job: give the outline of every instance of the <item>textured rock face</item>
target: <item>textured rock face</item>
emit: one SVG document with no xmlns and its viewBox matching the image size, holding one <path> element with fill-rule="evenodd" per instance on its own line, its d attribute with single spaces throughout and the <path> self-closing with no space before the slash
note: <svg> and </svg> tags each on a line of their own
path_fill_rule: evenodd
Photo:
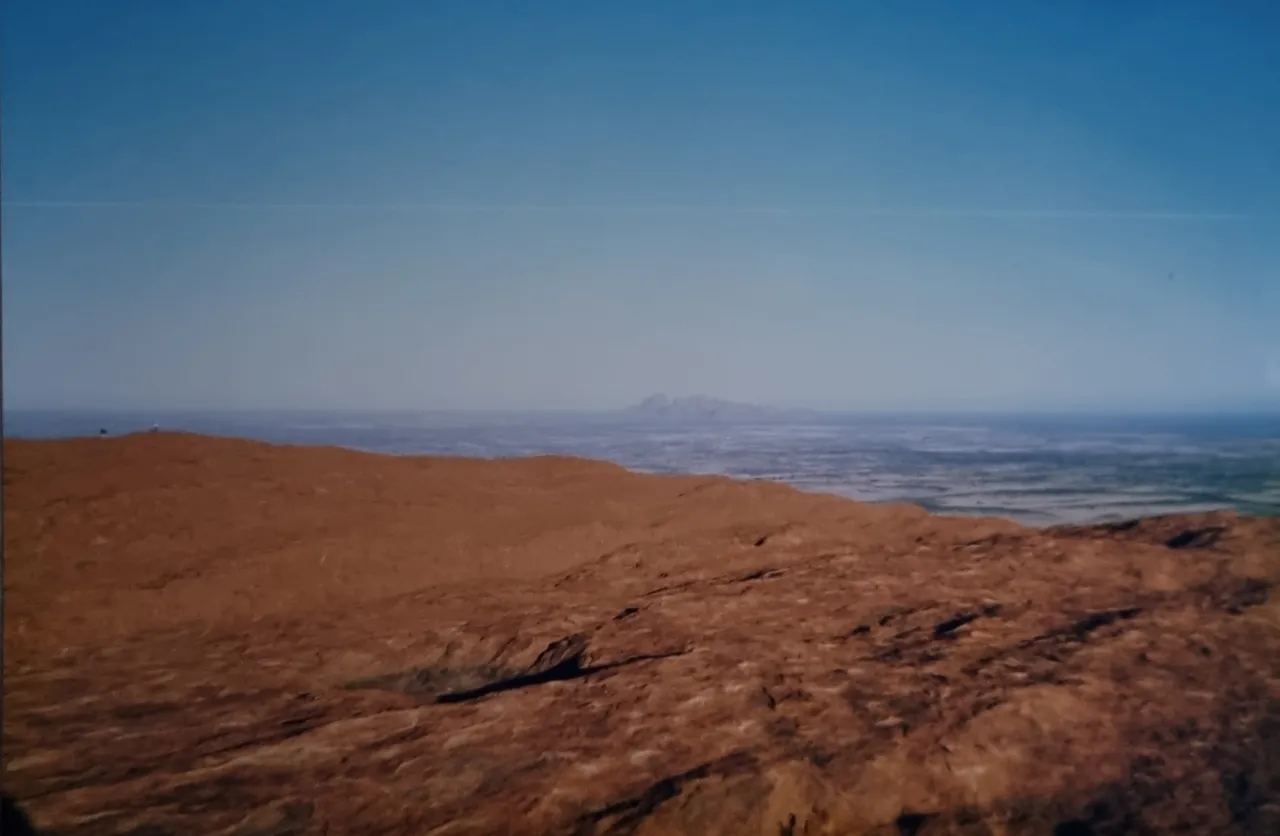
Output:
<svg viewBox="0 0 1280 836">
<path fill-rule="evenodd" d="M 1280 571 L 1280 521 L 1205 514 L 1106 527 L 1029 530 L 1004 521 L 935 518 L 913 508 L 867 506 L 766 484 L 632 475 L 610 465 L 564 459 L 493 462 L 384 458 L 331 450 L 292 449 L 165 434 L 118 439 L 6 445 L 6 574 L 5 785 L 44 832 L 69 833 L 955 834 L 1280 833 L 1280 629 L 1274 585 Z"/>
</svg>

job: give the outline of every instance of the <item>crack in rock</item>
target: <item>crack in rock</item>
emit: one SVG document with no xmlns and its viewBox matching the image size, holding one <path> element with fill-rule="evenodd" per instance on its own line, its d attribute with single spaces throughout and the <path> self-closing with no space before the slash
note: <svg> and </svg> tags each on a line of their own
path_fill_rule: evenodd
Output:
<svg viewBox="0 0 1280 836">
<path fill-rule="evenodd" d="M 953 617 L 935 625 L 933 636 L 936 639 L 954 638 L 958 630 L 982 617 L 991 617 L 997 615 L 1001 609 L 1000 604 L 991 604 L 979 610 L 971 610 L 958 613 Z"/>
<path fill-rule="evenodd" d="M 643 821 L 650 816 L 663 804 L 681 795 L 686 785 L 713 777 L 725 777 L 753 770 L 757 767 L 756 759 L 747 752 L 739 751 L 716 760 L 701 764 L 687 771 L 664 777 L 653 783 L 639 794 L 591 811 L 579 816 L 572 831 L 573 836 L 624 836 L 635 832 Z"/>
<path fill-rule="evenodd" d="M 552 682 L 572 680 L 643 662 L 667 659 L 685 655 L 690 652 L 689 648 L 628 656 L 611 662 L 591 664 L 588 659 L 589 641 L 585 634 L 577 633 L 550 643 L 527 668 L 514 670 L 491 664 L 474 667 L 427 667 L 400 673 L 378 676 L 349 683 L 347 687 L 352 689 L 376 688 L 427 697 L 433 702 L 442 704 L 466 702 L 501 692 L 521 689 Z"/>
<path fill-rule="evenodd" d="M 1087 615 L 1063 627 L 1047 631 L 1017 644 L 986 655 L 975 664 L 966 668 L 966 673 L 974 675 L 990 664 L 1008 657 L 1016 657 L 1027 652 L 1040 656 L 1052 662 L 1062 662 L 1086 644 L 1093 633 L 1122 621 L 1130 620 L 1143 612 L 1143 607 L 1133 606 L 1123 608 L 1099 611 Z"/>
<path fill-rule="evenodd" d="M 1269 595 L 1272 584 L 1268 581 L 1256 578 L 1247 578 L 1210 592 L 1214 605 L 1232 615 L 1239 615 L 1246 609 L 1264 604 L 1269 600 Z"/>
<path fill-rule="evenodd" d="M 1171 549 L 1192 549 L 1209 548 L 1216 544 L 1226 530 L 1225 526 L 1213 526 L 1205 528 L 1185 530 L 1167 540 L 1164 544 Z"/>
<path fill-rule="evenodd" d="M 683 649 L 659 653 L 634 655 L 613 662 L 593 665 L 583 665 L 584 658 L 580 655 L 568 657 L 541 671 L 521 674 L 501 679 L 467 690 L 442 693 L 435 698 L 435 703 L 458 703 L 477 699 L 496 693 L 524 688 L 552 682 L 573 680 L 643 662 L 661 660 L 685 655 L 690 651 Z"/>
</svg>

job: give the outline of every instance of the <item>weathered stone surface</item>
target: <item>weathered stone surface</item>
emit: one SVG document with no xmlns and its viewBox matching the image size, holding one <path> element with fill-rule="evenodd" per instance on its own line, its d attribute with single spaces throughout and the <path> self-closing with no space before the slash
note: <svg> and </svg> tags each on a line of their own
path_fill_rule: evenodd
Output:
<svg viewBox="0 0 1280 836">
<path fill-rule="evenodd" d="M 69 442 L 6 442 L 5 785 L 44 832 L 71 834 L 505 833 L 620 834 L 935 834 L 1280 833 L 1280 521 L 1216 514 L 1147 520 L 1131 525 L 1032 531 L 1005 521 L 937 518 L 913 508 L 868 506 L 768 484 L 634 475 L 607 464 L 552 458 L 502 462 L 394 458 L 163 434 Z"/>
</svg>

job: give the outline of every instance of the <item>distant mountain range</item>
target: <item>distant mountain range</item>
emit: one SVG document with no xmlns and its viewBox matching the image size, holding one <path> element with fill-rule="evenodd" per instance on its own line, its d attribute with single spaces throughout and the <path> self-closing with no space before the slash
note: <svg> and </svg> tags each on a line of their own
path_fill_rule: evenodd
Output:
<svg viewBox="0 0 1280 836">
<path fill-rule="evenodd" d="M 656 394 L 625 410 L 628 414 L 657 419 L 739 421 L 784 420 L 812 417 L 818 413 L 809 410 L 791 409 L 734 402 L 701 395 L 671 398 L 661 394 Z"/>
</svg>

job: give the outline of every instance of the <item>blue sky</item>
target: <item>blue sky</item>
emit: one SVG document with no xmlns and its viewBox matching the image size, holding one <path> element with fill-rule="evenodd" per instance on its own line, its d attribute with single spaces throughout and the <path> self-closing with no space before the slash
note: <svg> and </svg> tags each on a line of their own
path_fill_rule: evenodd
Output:
<svg viewBox="0 0 1280 836">
<path fill-rule="evenodd" d="M 113 408 L 614 408 L 657 391 L 839 409 L 1127 410 L 1280 408 L 1280 52 L 1273 47 L 1280 16 L 1268 3 L 782 2 L 488 2 L 484 0 L 11 0 L 3 6 L 4 371 L 7 406 Z"/>
</svg>

